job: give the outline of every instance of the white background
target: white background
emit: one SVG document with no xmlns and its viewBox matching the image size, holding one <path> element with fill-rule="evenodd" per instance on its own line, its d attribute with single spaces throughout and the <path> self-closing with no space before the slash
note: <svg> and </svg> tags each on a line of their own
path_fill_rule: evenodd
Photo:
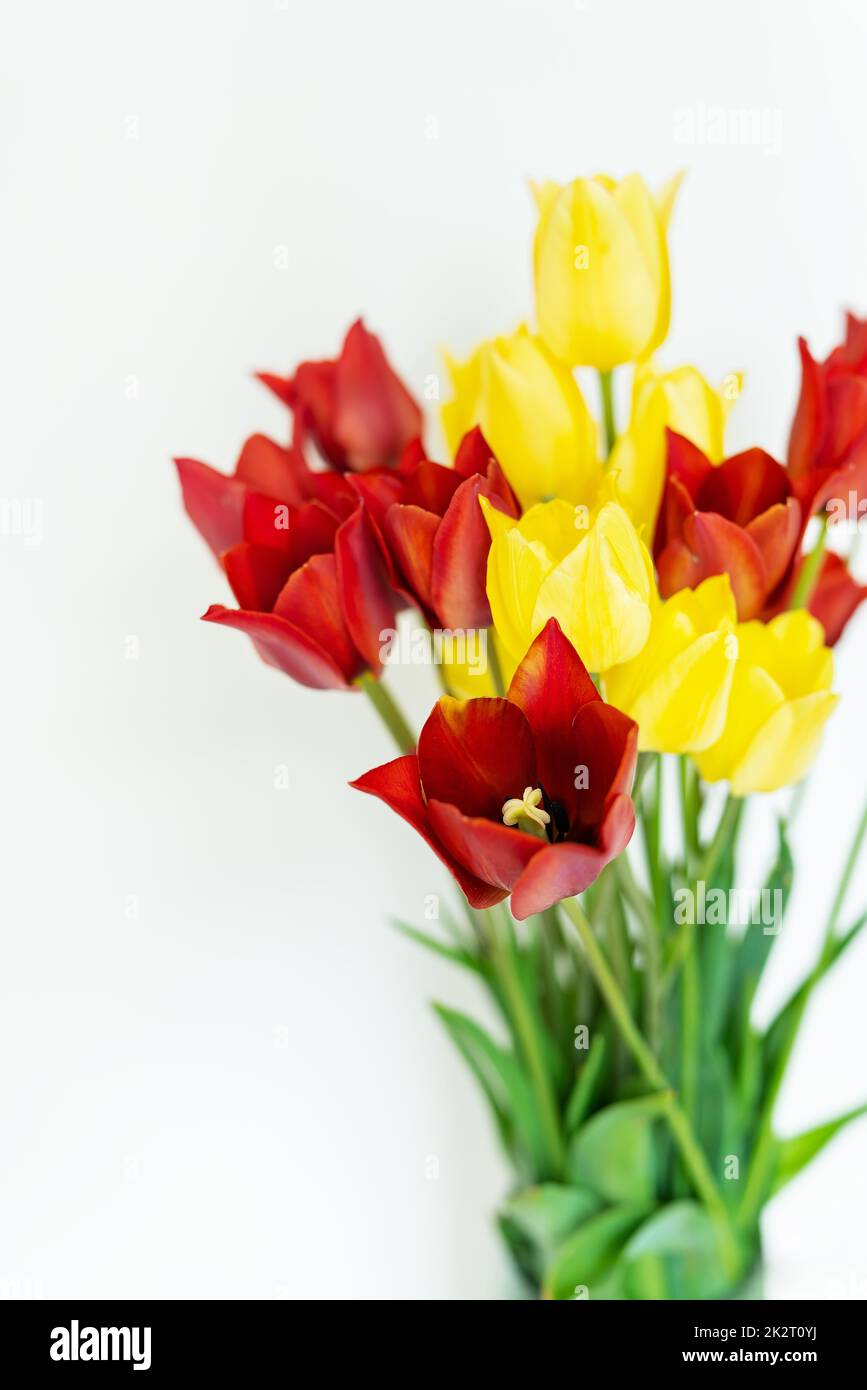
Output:
<svg viewBox="0 0 867 1390">
<path fill-rule="evenodd" d="M 3 709 L 0 1018 L 0 1290 L 8 1296 L 499 1297 L 508 1288 L 491 1215 L 507 1181 L 480 1100 L 426 1005 L 431 996 L 474 1009 L 471 986 L 388 929 L 389 911 L 419 921 L 425 894 L 448 888 L 426 847 L 382 807 L 346 789 L 346 780 L 392 754 L 363 699 L 307 692 L 261 665 L 242 638 L 196 620 L 227 588 L 181 509 L 170 456 L 190 453 L 229 470 L 246 433 L 286 431 L 285 413 L 249 375 L 334 351 L 348 322 L 362 311 L 418 393 L 445 343 L 460 351 L 530 313 L 528 177 L 639 169 L 656 183 L 682 164 L 689 168 L 672 234 L 676 310 L 664 362 L 696 361 L 713 380 L 744 367 L 749 387 L 733 418 L 729 443 L 782 447 L 796 390 L 796 333 L 828 350 L 846 304 L 867 312 L 866 4 L 668 0 L 653 3 L 355 0 L 106 0 L 3 2 L 1 127 L 7 151 L 3 206 L 2 495 L 42 504 L 42 543 L 0 539 Z M 776 997 L 807 963 L 864 790 L 867 621 L 862 615 L 839 654 L 841 702 L 798 825 L 799 885 L 770 990 Z M 767 1216 L 774 1292 L 865 1297 L 867 1122 L 840 1140 Z M 867 940 L 852 952 L 811 1012 L 780 1116 L 792 1131 L 866 1099 Z M 781 124 L 780 145 L 682 143 L 711 107 L 752 109 Z M 429 672 L 401 670 L 397 687 L 418 720 L 433 698 Z M 277 766 L 290 767 L 291 791 L 274 790 Z M 853 913 L 867 892 L 863 867 L 853 890 Z"/>
</svg>

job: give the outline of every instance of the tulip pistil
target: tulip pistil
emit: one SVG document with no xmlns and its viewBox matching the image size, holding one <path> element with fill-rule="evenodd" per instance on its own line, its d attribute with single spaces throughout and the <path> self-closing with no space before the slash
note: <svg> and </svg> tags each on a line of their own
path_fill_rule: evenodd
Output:
<svg viewBox="0 0 867 1390">
<path fill-rule="evenodd" d="M 524 790 L 522 798 L 511 798 L 504 803 L 502 810 L 503 823 L 510 827 L 516 826 L 535 834 L 542 832 L 546 834 L 551 818 L 547 811 L 542 807 L 543 795 L 541 788 L 533 788 L 528 786 Z"/>
</svg>

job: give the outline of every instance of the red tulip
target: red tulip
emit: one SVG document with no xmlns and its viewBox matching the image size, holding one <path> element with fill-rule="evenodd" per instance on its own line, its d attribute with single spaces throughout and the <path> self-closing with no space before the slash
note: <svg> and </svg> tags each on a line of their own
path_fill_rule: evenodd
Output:
<svg viewBox="0 0 867 1390">
<path fill-rule="evenodd" d="M 384 533 L 401 578 L 401 587 L 431 623 L 454 629 L 489 627 L 492 620 L 486 589 L 486 571 L 490 537 L 478 500 L 480 496 L 489 497 L 495 507 L 517 518 L 520 509 L 501 469 L 487 445 L 478 426 L 463 439 L 452 469 L 425 458 L 418 445 L 411 446 L 400 466 L 404 484 L 399 499 L 385 513 Z"/>
<path fill-rule="evenodd" d="M 852 575 L 844 559 L 836 553 L 828 551 L 824 554 L 818 578 L 807 608 L 823 624 L 827 646 L 834 646 L 840 639 L 850 619 L 867 597 L 867 585 L 859 584 Z M 767 620 L 788 608 L 803 565 L 808 557 L 802 556 L 789 581 L 773 607 L 762 616 Z"/>
<path fill-rule="evenodd" d="M 788 451 L 788 469 L 797 486 L 812 489 L 813 510 L 821 509 L 832 496 L 844 497 L 850 491 L 858 498 L 867 498 L 867 322 L 847 314 L 845 341 L 833 350 L 824 362 L 814 360 L 805 339 L 799 339 L 802 379 L 800 395 L 791 430 Z"/>
<path fill-rule="evenodd" d="M 350 327 L 339 356 L 334 360 L 302 362 L 291 377 L 285 378 L 261 372 L 258 376 L 293 411 L 293 443 L 301 450 L 310 437 L 322 456 L 334 469 L 359 473 L 395 466 L 405 445 L 421 434 L 422 416 L 419 406 L 390 366 L 378 338 L 367 331 L 360 319 Z"/>
<path fill-rule="evenodd" d="M 636 763 L 637 725 L 601 699 L 584 666 L 554 618 L 550 619 L 517 668 L 506 698 L 440 699 L 421 731 L 417 751 L 372 770 L 351 785 L 385 801 L 420 833 L 458 882 L 473 907 L 485 908 L 512 895 L 512 913 L 521 920 L 589 887 L 605 865 L 626 847 L 634 828 L 634 810 L 629 793 Z"/>
<path fill-rule="evenodd" d="M 197 460 L 177 459 L 186 510 L 211 549 L 219 556 L 240 608 L 212 605 L 203 618 L 248 633 L 261 657 L 308 687 L 347 688 L 366 668 L 379 674 L 383 630 L 393 629 L 398 601 L 392 586 L 393 573 L 378 525 L 400 488 L 398 478 L 384 474 L 351 479 L 332 474 L 310 472 L 295 449 L 286 450 L 262 436 L 255 436 L 244 446 L 233 476 L 227 477 Z"/>
<path fill-rule="evenodd" d="M 688 439 L 668 430 L 667 480 L 657 530 L 655 548 L 661 593 L 665 598 L 685 587 L 694 588 L 711 575 L 729 573 L 741 622 L 758 617 L 789 573 L 807 519 L 785 469 L 763 450 L 755 447 L 715 465 Z"/>
</svg>

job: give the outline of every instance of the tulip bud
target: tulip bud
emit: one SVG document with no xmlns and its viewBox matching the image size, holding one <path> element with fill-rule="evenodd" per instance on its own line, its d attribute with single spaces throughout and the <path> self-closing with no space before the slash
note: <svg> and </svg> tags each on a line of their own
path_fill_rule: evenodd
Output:
<svg viewBox="0 0 867 1390">
<path fill-rule="evenodd" d="M 708 781 L 729 779 L 733 796 L 743 797 L 754 792 L 770 792 L 799 781 L 806 773 L 816 753 L 824 726 L 840 698 L 829 690 L 833 681 L 833 655 L 825 645 L 822 624 L 803 609 L 780 614 L 767 625 L 754 620 L 735 628 L 739 648 L 725 725 L 719 739 L 695 760 L 701 775 Z"/>
<path fill-rule="evenodd" d="M 549 181 L 534 189 L 540 214 L 535 240 L 534 257 L 537 314 L 541 335 L 555 356 L 571 366 L 588 365 L 606 371 L 621 363 L 638 360 L 653 351 L 667 335 L 670 313 L 670 283 L 666 235 L 668 218 L 680 178 L 671 181 L 655 200 L 640 175 L 632 174 L 618 183 L 608 177 L 580 178 L 562 187 Z"/>
<path fill-rule="evenodd" d="M 737 653 L 735 604 L 728 575 L 710 577 L 694 590 L 683 590 L 656 607 L 647 643 L 637 657 L 608 672 L 604 681 L 606 698 L 638 723 L 640 750 L 675 753 L 694 752 L 706 748 L 720 737 L 724 726 Z"/>
<path fill-rule="evenodd" d="M 552 358 L 542 343 L 523 326 L 512 334 L 483 343 L 464 364 L 445 359 L 456 396 L 443 407 L 442 418 L 447 444 L 454 455 L 463 436 L 478 424 L 524 509 L 552 495 L 576 502 L 587 500 L 595 492 L 600 470 L 597 450 L 596 425 L 570 372 Z"/>
</svg>

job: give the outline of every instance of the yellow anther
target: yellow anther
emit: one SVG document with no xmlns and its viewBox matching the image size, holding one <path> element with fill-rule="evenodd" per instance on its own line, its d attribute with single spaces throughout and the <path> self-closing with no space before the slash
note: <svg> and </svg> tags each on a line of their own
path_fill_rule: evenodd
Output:
<svg viewBox="0 0 867 1390">
<path fill-rule="evenodd" d="M 550 821 L 550 816 L 541 806 L 543 795 L 541 789 L 528 786 L 524 790 L 522 798 L 511 798 L 504 803 L 502 810 L 502 819 L 506 826 L 520 826 L 522 822 L 530 822 L 529 826 L 525 823 L 522 828 L 533 830 L 537 828 L 544 830 Z"/>
</svg>

